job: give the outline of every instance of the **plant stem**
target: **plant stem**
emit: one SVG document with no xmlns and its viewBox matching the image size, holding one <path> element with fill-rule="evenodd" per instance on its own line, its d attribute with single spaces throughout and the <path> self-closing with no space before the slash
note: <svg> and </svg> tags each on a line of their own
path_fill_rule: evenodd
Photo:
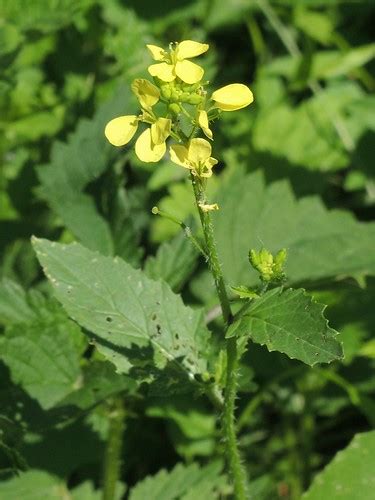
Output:
<svg viewBox="0 0 375 500">
<path fill-rule="evenodd" d="M 112 402 L 109 418 L 110 422 L 107 442 L 105 452 L 103 470 L 103 487 L 102 500 L 114 500 L 116 492 L 117 483 L 120 477 L 121 461 L 122 441 L 125 428 L 125 410 L 122 397 L 119 395 Z"/>
<path fill-rule="evenodd" d="M 245 471 L 242 465 L 236 434 L 235 411 L 235 402 L 237 390 L 238 355 L 237 348 L 237 339 L 234 337 L 227 340 L 227 371 L 223 419 L 223 428 L 225 439 L 229 473 L 234 485 L 234 495 L 236 500 L 246 500 L 247 497 L 246 492 L 247 481 Z"/>
<path fill-rule="evenodd" d="M 247 484 L 246 475 L 241 463 L 236 434 L 235 413 L 235 402 L 237 391 L 237 376 L 239 357 L 237 347 L 237 341 L 235 337 L 226 340 L 227 360 L 226 382 L 223 413 L 222 428 L 224 436 L 229 475 L 234 487 L 234 498 L 237 500 L 246 500 L 246 486 Z M 208 263 L 213 276 L 225 323 L 227 328 L 232 320 L 232 314 L 223 276 L 217 252 L 216 244 L 210 212 L 203 211 L 199 205 L 206 204 L 205 186 L 203 180 L 191 174 L 191 178 L 198 210 L 200 217 L 206 245 L 206 252 L 208 256 Z"/>
<path fill-rule="evenodd" d="M 204 188 L 203 181 L 196 176 L 191 174 L 191 179 L 193 187 L 198 210 L 204 235 L 206 246 L 206 252 L 208 256 L 208 263 L 213 276 L 225 323 L 229 325 L 232 318 L 230 303 L 227 294 L 220 264 L 217 252 L 215 238 L 214 239 L 213 227 L 210 213 L 202 210 L 199 205 L 207 202 Z"/>
</svg>

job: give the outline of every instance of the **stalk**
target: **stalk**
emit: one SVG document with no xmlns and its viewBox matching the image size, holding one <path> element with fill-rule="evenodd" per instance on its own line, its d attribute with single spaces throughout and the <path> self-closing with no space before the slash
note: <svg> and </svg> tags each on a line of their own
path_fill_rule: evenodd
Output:
<svg viewBox="0 0 375 500">
<path fill-rule="evenodd" d="M 223 415 L 222 424 L 229 475 L 234 487 L 234 496 L 235 500 L 246 500 L 246 486 L 247 484 L 246 475 L 241 463 L 241 459 L 236 435 L 235 412 L 235 402 L 237 391 L 237 376 L 239 356 L 238 354 L 236 338 L 226 339 L 227 359 L 226 388 L 225 389 Z M 205 240 L 209 266 L 214 280 L 224 319 L 227 328 L 230 324 L 232 320 L 232 314 L 220 263 L 218 256 L 210 212 L 205 212 L 200 208 L 200 204 L 207 204 L 204 182 L 203 180 L 191 174 L 191 179 Z"/>
<path fill-rule="evenodd" d="M 105 452 L 103 468 L 103 487 L 102 500 L 114 500 L 115 498 L 117 482 L 120 480 L 122 443 L 125 426 L 125 410 L 123 400 L 121 395 L 113 399 L 113 404 L 111 408 L 109 419 L 110 421 L 109 432 Z"/>
</svg>

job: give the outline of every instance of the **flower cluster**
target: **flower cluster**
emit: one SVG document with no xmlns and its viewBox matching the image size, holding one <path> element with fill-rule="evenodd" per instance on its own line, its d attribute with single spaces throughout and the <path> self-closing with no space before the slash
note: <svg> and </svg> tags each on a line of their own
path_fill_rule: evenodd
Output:
<svg viewBox="0 0 375 500">
<path fill-rule="evenodd" d="M 139 124 L 144 123 L 146 127 L 136 140 L 135 153 L 142 162 L 158 162 L 166 153 L 166 141 L 170 137 L 176 142 L 169 147 L 170 159 L 175 163 L 190 170 L 192 174 L 201 178 L 209 178 L 212 174 L 212 168 L 219 162 L 211 156 L 211 144 L 204 138 L 196 137 L 200 130 L 207 139 L 213 140 L 213 134 L 209 124 L 223 111 L 234 111 L 248 106 L 253 100 L 253 94 L 246 85 L 237 83 L 228 85 L 215 91 L 209 97 L 205 88 L 209 84 L 203 80 L 204 69 L 190 60 L 207 52 L 209 45 L 194 41 L 186 40 L 179 43 L 170 43 L 169 50 L 153 45 L 146 45 L 152 56 L 156 62 L 148 67 L 148 71 L 153 78 L 153 83 L 145 79 L 134 79 L 131 87 L 139 102 L 141 110 L 138 115 L 119 116 L 108 123 L 105 129 L 105 134 L 110 143 L 116 146 L 123 146 L 130 142 L 138 130 Z"/>
</svg>

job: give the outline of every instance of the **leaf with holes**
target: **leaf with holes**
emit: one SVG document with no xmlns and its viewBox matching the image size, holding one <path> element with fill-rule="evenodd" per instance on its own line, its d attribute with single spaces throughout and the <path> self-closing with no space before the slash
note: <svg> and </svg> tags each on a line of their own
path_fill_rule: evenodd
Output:
<svg viewBox="0 0 375 500">
<path fill-rule="evenodd" d="M 203 315 L 201 311 L 192 310 L 184 305 L 180 297 L 174 294 L 166 283 L 159 281 L 152 281 L 141 271 L 133 268 L 122 259 L 105 257 L 78 244 L 64 245 L 34 238 L 33 243 L 40 262 L 54 289 L 55 295 L 72 318 L 91 333 L 92 340 L 103 355 L 115 364 L 119 372 L 128 373 L 135 363 L 143 365 L 151 362 L 157 369 L 162 370 L 168 365 L 172 365 L 190 378 L 206 369 L 205 354 L 209 333 L 203 323 Z"/>
<path fill-rule="evenodd" d="M 267 346 L 270 351 L 278 351 L 284 353 L 293 359 L 297 359 L 311 366 L 317 363 L 327 363 L 343 357 L 342 347 L 340 342 L 335 337 L 339 334 L 328 326 L 328 321 L 323 317 L 324 306 L 315 302 L 307 295 L 303 289 L 288 289 L 283 291 L 279 287 L 266 293 L 260 298 L 251 303 L 238 321 L 233 324 L 228 330 L 227 337 L 238 337 L 247 336 L 256 343 Z"/>
</svg>

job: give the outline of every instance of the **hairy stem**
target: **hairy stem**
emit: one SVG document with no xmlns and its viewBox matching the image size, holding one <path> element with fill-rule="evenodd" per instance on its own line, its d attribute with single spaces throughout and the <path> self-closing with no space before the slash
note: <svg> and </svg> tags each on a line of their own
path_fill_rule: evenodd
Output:
<svg viewBox="0 0 375 500">
<path fill-rule="evenodd" d="M 109 418 L 110 422 L 108 437 L 105 452 L 103 468 L 103 487 L 102 500 L 114 500 L 116 492 L 117 483 L 120 477 L 121 463 L 122 440 L 125 428 L 125 410 L 123 400 L 121 396 L 117 396 L 113 401 L 111 406 Z"/>
<path fill-rule="evenodd" d="M 200 205 L 207 203 L 204 187 L 202 180 L 191 174 L 191 178 L 193 187 L 198 210 L 203 230 L 206 246 L 206 252 L 208 256 L 208 263 L 214 279 L 215 285 L 222 310 L 224 320 L 227 325 L 231 322 L 232 316 L 230 305 L 226 290 L 222 272 L 217 252 L 210 212 L 205 212 L 201 209 Z"/>
<path fill-rule="evenodd" d="M 227 359 L 226 386 L 225 390 L 222 427 L 224 437 L 228 468 L 229 475 L 234 487 L 234 498 L 237 500 L 246 500 L 246 486 L 247 484 L 246 475 L 241 463 L 236 434 L 235 413 L 235 402 L 237 391 L 237 373 L 239 358 L 236 338 L 226 339 Z M 204 182 L 195 176 L 191 175 L 192 184 L 203 230 L 206 246 L 206 252 L 208 256 L 208 263 L 213 276 L 226 327 L 228 327 L 232 320 L 232 313 L 218 256 L 210 212 L 205 212 L 200 206 L 207 203 Z"/>
</svg>

